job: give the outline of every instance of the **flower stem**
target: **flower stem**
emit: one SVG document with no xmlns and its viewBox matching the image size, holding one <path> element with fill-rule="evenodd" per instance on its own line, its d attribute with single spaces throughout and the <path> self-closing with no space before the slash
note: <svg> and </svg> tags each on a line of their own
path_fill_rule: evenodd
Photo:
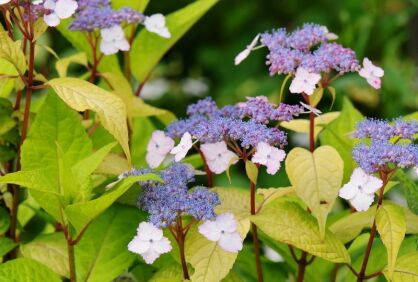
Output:
<svg viewBox="0 0 418 282">
<path fill-rule="evenodd" d="M 377 231 L 376 220 L 374 219 L 371 229 L 369 238 L 364 257 L 360 272 L 359 273 L 358 277 L 357 282 L 361 282 L 370 278 L 374 277 L 375 276 L 370 277 L 370 276 L 365 275 L 369 258 L 370 256 L 373 243 Z M 378 210 L 382 204 L 383 200 L 384 190 L 389 180 L 388 175 L 386 172 L 381 171 L 380 176 L 383 182 L 383 184 L 379 191 L 379 196 L 376 210 Z"/>
<path fill-rule="evenodd" d="M 262 282 L 263 280 L 263 275 L 262 266 L 260 258 L 260 249 L 258 237 L 257 226 L 253 223 L 251 223 L 251 227 L 253 243 L 254 251 L 255 255 L 256 267 L 257 272 L 258 282 Z M 250 182 L 250 211 L 252 215 L 256 214 L 255 196 L 256 192 L 256 184 L 251 181 Z"/>
<path fill-rule="evenodd" d="M 65 238 L 67 242 L 67 246 L 68 260 L 69 268 L 70 282 L 76 282 L 76 275 L 75 258 L 74 251 L 75 241 L 72 240 L 70 233 L 69 227 L 67 226 L 64 230 L 64 232 Z"/>
<path fill-rule="evenodd" d="M 183 274 L 183 278 L 186 280 L 190 280 L 187 264 L 185 256 L 185 239 L 186 233 L 185 235 L 182 223 L 182 220 L 180 216 L 177 217 L 176 230 L 176 234 L 175 238 L 179 247 L 180 258 L 182 267 Z"/>
<path fill-rule="evenodd" d="M 205 157 L 203 153 L 199 148 L 198 146 L 194 145 L 194 148 L 197 150 L 201 157 L 204 164 L 204 168 L 207 176 L 208 188 L 212 188 L 213 186 L 213 174 L 209 167 Z"/>
</svg>

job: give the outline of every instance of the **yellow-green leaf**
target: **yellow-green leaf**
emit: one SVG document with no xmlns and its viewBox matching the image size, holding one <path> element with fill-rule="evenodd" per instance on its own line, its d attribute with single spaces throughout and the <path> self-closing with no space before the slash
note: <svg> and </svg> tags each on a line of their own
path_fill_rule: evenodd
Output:
<svg viewBox="0 0 418 282">
<path fill-rule="evenodd" d="M 108 130 L 121 145 L 129 162 L 131 159 L 128 141 L 129 139 L 128 135 L 127 118 L 126 106 L 120 98 L 115 95 L 104 90 L 88 82 L 74 78 L 59 78 L 49 81 L 48 83 L 56 92 L 69 106 L 78 111 L 82 111 L 91 110 L 97 113 L 104 128 Z"/>
<path fill-rule="evenodd" d="M 290 186 L 291 187 L 271 188 L 258 188 L 257 190 L 257 194 L 264 196 L 263 197 L 262 205 L 264 206 L 267 204 L 280 197 L 291 195 L 295 194 L 295 190 L 294 188 Z"/>
<path fill-rule="evenodd" d="M 288 155 L 286 161 L 286 169 L 289 179 L 297 194 L 310 209 L 318 221 L 321 235 L 324 236 L 325 232 L 326 219 L 334 204 L 341 186 L 343 175 L 343 162 L 337 151 L 332 146 L 321 146 L 314 151 L 314 153 L 302 148 L 294 148 Z"/>
<path fill-rule="evenodd" d="M 253 223 L 268 236 L 277 241 L 292 245 L 309 253 L 335 263 L 350 263 L 350 257 L 343 244 L 329 231 L 325 229 L 325 236 L 322 237 L 315 219 L 306 211 L 301 208 L 298 204 L 290 202 L 283 202 L 278 198 L 265 207 L 257 214 L 250 218 Z"/>
<path fill-rule="evenodd" d="M 258 173 L 258 168 L 255 164 L 248 160 L 245 163 L 245 167 L 247 176 L 248 178 L 251 182 L 256 184 L 257 183 Z"/>
<path fill-rule="evenodd" d="M 228 252 L 224 250 L 215 242 L 207 240 L 205 237 L 198 232 L 197 228 L 192 228 L 186 238 L 186 260 L 193 266 L 194 272 L 190 279 L 194 282 L 217 282 L 225 278 L 230 271 L 237 257 L 238 253 Z M 249 230 L 249 225 L 244 227 L 239 225 L 238 230 L 242 238 L 244 239 Z"/>
<path fill-rule="evenodd" d="M 388 255 L 388 276 L 392 277 L 395 267 L 397 256 L 402 242 L 405 236 L 406 229 L 406 225 L 405 216 L 401 207 L 393 204 L 386 203 L 379 207 L 377 211 L 376 216 L 376 225 L 382 241 L 386 248 Z"/>
<path fill-rule="evenodd" d="M 328 124 L 337 118 L 340 114 L 340 112 L 331 112 L 319 116 L 315 118 L 314 134 L 315 140 L 319 134 L 325 127 Z M 280 123 L 280 126 L 287 129 L 297 132 L 302 133 L 308 133 L 309 131 L 309 120 L 305 119 L 296 119 L 289 121 Z"/>
<path fill-rule="evenodd" d="M 354 239 L 361 233 L 364 228 L 371 227 L 376 213 L 376 209 L 375 206 L 364 212 L 358 212 L 352 213 L 340 219 L 334 223 L 329 228 L 342 243 L 347 243 Z"/>
<path fill-rule="evenodd" d="M 313 94 L 309 98 L 309 103 L 312 107 L 316 107 L 318 105 L 321 100 L 323 96 L 324 90 L 322 87 L 317 87 L 319 88 L 316 88 Z"/>
<path fill-rule="evenodd" d="M 79 64 L 87 67 L 88 61 L 86 53 L 83 52 L 64 58 L 57 61 L 55 66 L 58 73 L 59 77 L 65 77 L 67 76 L 67 72 L 69 65 L 75 63 L 75 64 Z"/>
<path fill-rule="evenodd" d="M 16 69 L 20 74 L 24 74 L 26 70 L 26 59 L 24 54 L 21 48 L 21 41 L 14 41 L 9 37 L 7 32 L 3 31 L 4 32 L 0 32 L 0 58 L 2 58 L 13 64 Z"/>
<path fill-rule="evenodd" d="M 396 263 L 392 276 L 389 272 L 386 268 L 384 274 L 388 280 L 393 279 L 390 281 L 397 282 L 418 282 L 418 252 L 417 251 L 410 253 L 399 258 Z"/>
</svg>

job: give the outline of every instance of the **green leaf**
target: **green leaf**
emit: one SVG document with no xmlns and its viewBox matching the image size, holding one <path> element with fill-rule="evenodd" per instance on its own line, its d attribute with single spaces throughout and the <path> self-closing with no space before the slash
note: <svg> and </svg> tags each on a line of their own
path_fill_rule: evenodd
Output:
<svg viewBox="0 0 418 282">
<path fill-rule="evenodd" d="M 133 106 L 132 113 L 133 117 L 151 117 L 155 116 L 156 117 L 163 123 L 167 125 L 176 119 L 175 115 L 169 111 L 162 109 L 157 108 L 147 104 L 143 102 L 143 100 L 137 97 L 134 97 L 133 101 Z"/>
<path fill-rule="evenodd" d="M 65 77 L 67 76 L 67 72 L 69 65 L 75 63 L 75 64 L 79 64 L 85 66 L 87 66 L 88 62 L 86 53 L 83 52 L 64 58 L 57 61 L 55 66 L 58 73 L 59 77 Z"/>
<path fill-rule="evenodd" d="M 319 134 L 324 129 L 326 125 L 337 119 L 340 114 L 340 112 L 331 112 L 315 117 L 314 136 L 315 140 L 316 140 Z M 281 122 L 280 125 L 282 127 L 291 130 L 295 132 L 304 133 L 309 133 L 310 128 L 309 124 L 310 124 L 309 120 L 305 119 L 296 119 L 286 122 Z"/>
<path fill-rule="evenodd" d="M 251 182 L 255 184 L 257 183 L 258 173 L 258 168 L 255 164 L 248 160 L 246 160 L 245 165 L 246 173 L 248 178 Z"/>
<path fill-rule="evenodd" d="M 2 257 L 14 249 L 17 245 L 14 241 L 6 237 L 0 237 L 0 258 Z"/>
<path fill-rule="evenodd" d="M 288 155 L 286 159 L 286 169 L 289 179 L 297 194 L 309 208 L 317 219 L 320 229 L 321 237 L 325 236 L 325 231 L 326 219 L 333 206 L 338 195 L 338 192 L 341 187 L 341 183 L 343 176 L 343 162 L 337 151 L 332 146 L 321 146 L 312 153 L 305 149 L 301 148 L 294 148 Z"/>
<path fill-rule="evenodd" d="M 171 14 L 166 17 L 167 26 L 171 34 L 171 38 L 163 38 L 144 29 L 139 34 L 135 39 L 132 45 L 130 56 L 132 62 L 142 62 L 139 64 L 132 64 L 132 71 L 135 78 L 142 83 L 146 81 L 151 72 L 161 59 L 166 52 L 196 23 L 198 19 L 202 17 L 218 0 L 199 0 Z"/>
<path fill-rule="evenodd" d="M 336 91 L 334 87 L 330 86 L 328 86 L 327 89 L 329 92 L 332 98 L 332 102 L 330 108 L 331 109 L 332 109 L 336 99 Z"/>
<path fill-rule="evenodd" d="M 257 214 L 251 217 L 251 221 L 256 224 L 259 229 L 275 240 L 292 245 L 309 253 L 335 263 L 350 263 L 350 257 L 344 246 L 330 231 L 325 230 L 325 236 L 322 237 L 316 221 L 308 212 L 304 210 L 297 204 L 290 202 L 283 202 L 278 198 L 265 207 Z"/>
<path fill-rule="evenodd" d="M 122 100 L 116 96 L 88 82 L 74 78 L 60 78 L 49 81 L 48 83 L 55 91 L 69 106 L 78 111 L 92 110 L 97 113 L 104 128 L 109 131 L 120 144 L 122 147 L 129 162 L 130 160 L 130 153 L 128 141 L 129 140 L 128 133 L 126 107 Z"/>
<path fill-rule="evenodd" d="M 28 243 L 21 246 L 21 252 L 24 257 L 32 259 L 37 261 L 47 266 L 58 274 L 65 277 L 69 277 L 69 271 L 68 258 L 67 247 L 65 239 L 63 233 L 52 233 L 50 234 L 42 234 L 37 237 L 32 241 Z"/>
<path fill-rule="evenodd" d="M 408 254 L 401 257 L 397 260 L 396 265 L 392 276 L 387 269 L 386 271 L 385 269 L 384 274 L 388 280 L 395 282 L 418 282 L 418 252 L 414 252 Z"/>
<path fill-rule="evenodd" d="M 10 217 L 8 211 L 5 206 L 0 206 L 0 234 L 4 234 L 9 228 L 10 224 Z"/>
<path fill-rule="evenodd" d="M 65 208 L 65 212 L 70 222 L 74 227 L 78 234 L 96 217 L 110 206 L 136 182 L 140 181 L 153 180 L 160 181 L 161 179 L 154 174 L 143 174 L 145 175 L 135 176 L 129 177 L 121 181 L 117 186 L 112 188 L 109 192 L 93 200 L 87 202 L 83 202 L 77 203 L 70 205 Z"/>
<path fill-rule="evenodd" d="M 0 31 L 0 57 L 12 64 L 20 74 L 24 74 L 26 71 L 26 59 L 21 47 L 21 41 L 13 41 L 8 35 L 7 31 Z"/>
<path fill-rule="evenodd" d="M 264 196 L 263 197 L 262 205 L 264 206 L 267 204 L 280 197 L 291 195 L 295 194 L 296 190 L 292 187 L 282 187 L 278 188 L 258 188 L 257 190 L 257 194 Z"/>
<path fill-rule="evenodd" d="M 340 219 L 334 223 L 329 228 L 340 241 L 344 243 L 348 243 L 357 237 L 361 233 L 363 229 L 371 227 L 373 223 L 376 212 L 376 206 L 370 208 L 364 212 L 358 212 L 352 213 Z"/>
<path fill-rule="evenodd" d="M 376 215 L 376 226 L 384 245 L 385 245 L 388 255 L 388 276 L 392 277 L 395 267 L 397 256 L 402 242 L 405 236 L 406 229 L 406 225 L 405 216 L 401 207 L 397 206 L 393 204 L 384 204 L 378 208 Z"/>
<path fill-rule="evenodd" d="M 412 212 L 418 215 L 418 185 L 413 181 L 407 175 L 404 171 L 400 170 L 399 169 L 396 173 L 396 177 L 400 180 L 401 184 L 404 188 L 404 192 L 408 205 L 408 206 Z"/>
<path fill-rule="evenodd" d="M 322 87 L 317 87 L 319 88 L 316 88 L 313 94 L 309 98 L 309 103 L 312 107 L 316 107 L 318 105 L 321 100 L 323 96 L 324 90 Z"/>
<path fill-rule="evenodd" d="M 40 18 L 35 21 L 33 29 L 34 29 L 34 35 L 33 42 L 35 42 L 38 38 L 44 34 L 48 27 L 48 26 L 43 19 L 44 18 Z"/>
<path fill-rule="evenodd" d="M 187 236 L 185 245 L 186 259 L 194 268 L 194 272 L 191 277 L 191 281 L 198 282 L 215 282 L 220 281 L 228 275 L 237 257 L 238 253 L 235 253 L 224 251 L 216 242 L 210 241 L 197 231 L 196 227 L 190 230 Z M 249 230 L 244 228 L 238 227 L 242 239 L 244 238 Z"/>
<path fill-rule="evenodd" d="M 325 127 L 320 136 L 320 140 L 322 145 L 329 145 L 333 147 L 337 150 L 344 162 L 344 176 L 343 181 L 344 183 L 348 181 L 353 171 L 356 166 L 356 164 L 352 157 L 352 150 L 355 144 L 355 140 L 350 137 L 350 133 L 354 131 L 357 123 L 358 122 L 363 119 L 363 115 L 357 110 L 353 106 L 348 98 L 344 98 L 343 103 L 343 107 L 340 116 L 332 122 Z"/>
<path fill-rule="evenodd" d="M 136 255 L 128 251 L 127 246 L 136 233 L 136 229 L 140 221 L 145 219 L 143 215 L 139 212 L 137 208 L 119 205 L 115 205 L 110 208 L 104 213 L 92 222 L 79 243 L 75 248 L 76 259 L 77 281 L 96 282 L 111 281 L 128 269 L 135 259 Z"/>
<path fill-rule="evenodd" d="M 30 259 L 24 258 L 17 258 L 19 259 L 12 260 L 2 264 L 0 264 L 0 281 L 23 282 L 46 282 L 44 281 L 53 282 L 61 282 L 60 277 L 47 267 L 40 263 Z"/>
<path fill-rule="evenodd" d="M 130 168 L 130 166 L 127 160 L 116 154 L 112 154 L 112 153 L 107 155 L 103 161 L 96 170 L 95 173 L 99 174 L 112 175 L 119 175 L 124 172 L 128 171 Z"/>
</svg>

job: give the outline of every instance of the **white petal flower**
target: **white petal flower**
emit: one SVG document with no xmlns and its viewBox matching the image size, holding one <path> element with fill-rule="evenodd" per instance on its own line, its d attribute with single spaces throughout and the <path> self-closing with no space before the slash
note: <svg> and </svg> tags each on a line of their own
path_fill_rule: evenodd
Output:
<svg viewBox="0 0 418 282">
<path fill-rule="evenodd" d="M 175 161 L 178 162 L 184 158 L 193 145 L 192 138 L 190 134 L 191 133 L 185 132 L 187 133 L 184 133 L 181 139 L 179 144 L 170 151 L 171 155 L 175 155 Z"/>
<path fill-rule="evenodd" d="M 6 4 L 10 2 L 12 0 L 0 0 L 0 5 Z"/>
<path fill-rule="evenodd" d="M 216 174 L 220 174 L 227 170 L 233 161 L 234 165 L 238 160 L 238 156 L 231 151 L 227 149 L 227 145 L 224 141 L 220 142 L 209 144 L 201 144 L 200 148 L 204 155 L 210 170 Z"/>
<path fill-rule="evenodd" d="M 159 166 L 164 160 L 174 146 L 175 143 L 174 140 L 166 136 L 163 131 L 158 130 L 153 132 L 151 139 L 148 144 L 147 147 L 146 161 L 151 168 L 155 168 Z"/>
<path fill-rule="evenodd" d="M 372 63 L 368 58 L 364 58 L 363 63 L 363 68 L 359 71 L 359 75 L 365 78 L 366 78 L 367 82 L 374 88 L 376 89 L 380 89 L 381 85 L 381 79 L 384 75 L 384 71 L 383 69 L 372 64 Z"/>
<path fill-rule="evenodd" d="M 171 33 L 170 32 L 166 26 L 166 21 L 164 15 L 163 15 L 160 13 L 145 17 L 144 24 L 145 28 L 149 31 L 157 34 L 162 37 L 166 38 L 170 38 L 171 37 Z"/>
<path fill-rule="evenodd" d="M 286 153 L 282 150 L 272 146 L 264 142 L 260 142 L 256 147 L 256 151 L 252 158 L 252 162 L 263 165 L 267 167 L 267 173 L 274 175 L 279 170 L 281 166 L 281 162 L 285 159 Z"/>
<path fill-rule="evenodd" d="M 382 180 L 366 173 L 360 168 L 356 168 L 351 176 L 350 181 L 341 188 L 339 192 L 339 196 L 349 201 L 354 208 L 358 211 L 366 211 L 370 207 L 374 200 L 374 193 L 381 188 L 383 184 Z"/>
<path fill-rule="evenodd" d="M 118 52 L 119 50 L 124 51 L 128 51 L 130 48 L 129 42 L 126 39 L 122 27 L 118 25 L 108 28 L 102 29 L 101 31 L 101 35 L 102 41 L 101 39 L 100 49 L 103 54 L 108 55 L 114 54 Z"/>
<path fill-rule="evenodd" d="M 322 30 L 324 31 L 325 35 L 325 37 L 329 40 L 334 40 L 338 39 L 338 35 L 337 35 L 333 33 L 329 32 L 328 28 L 326 26 L 322 26 Z"/>
<path fill-rule="evenodd" d="M 48 14 L 44 14 L 44 19 L 45 23 L 49 26 L 56 26 L 60 23 L 61 19 L 65 19 L 71 17 L 76 11 L 78 7 L 77 1 L 73 0 L 56 0 L 58 1 L 50 0 L 46 0 L 44 3 L 44 8 L 52 11 Z"/>
<path fill-rule="evenodd" d="M 254 48 L 258 42 L 260 37 L 260 34 L 257 34 L 250 44 L 242 51 L 235 57 L 234 61 L 235 65 L 239 65 L 242 61 L 246 59 Z"/>
<path fill-rule="evenodd" d="M 311 112 L 315 114 L 316 116 L 320 116 L 318 115 L 323 114 L 321 113 L 323 112 L 318 109 L 314 107 L 304 103 L 300 101 L 300 103 L 304 108 L 308 110 L 309 111 L 303 112 L 306 113 L 311 113 Z"/>
<path fill-rule="evenodd" d="M 147 222 L 141 222 L 138 227 L 137 234 L 133 239 L 128 245 L 128 250 L 135 253 L 141 255 L 147 264 L 153 263 L 160 255 L 171 251 L 172 247 L 170 242 L 167 238 L 163 236 L 163 231 L 152 224 Z"/>
<path fill-rule="evenodd" d="M 292 82 L 289 89 L 291 93 L 304 93 L 308 95 L 312 95 L 313 94 L 316 87 L 316 84 L 320 81 L 321 77 L 320 75 L 315 73 L 311 73 L 307 70 L 301 67 L 299 67 L 296 72 L 295 77 L 292 81 Z"/>
<path fill-rule="evenodd" d="M 263 246 L 264 254 L 266 257 L 267 258 L 273 262 L 283 262 L 284 260 L 284 258 L 277 252 L 273 249 L 266 245 Z"/>
<path fill-rule="evenodd" d="M 235 219 L 233 214 L 229 213 L 224 213 L 220 215 L 213 221 L 205 221 L 198 229 L 201 234 L 211 241 L 217 242 L 220 247 L 224 250 L 228 252 L 237 252 L 241 250 L 243 246 L 243 240 L 237 230 L 237 223 Z"/>
</svg>

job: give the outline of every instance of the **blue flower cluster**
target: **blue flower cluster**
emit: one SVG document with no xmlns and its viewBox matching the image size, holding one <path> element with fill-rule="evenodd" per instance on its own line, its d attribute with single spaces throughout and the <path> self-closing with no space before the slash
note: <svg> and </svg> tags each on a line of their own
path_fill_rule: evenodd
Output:
<svg viewBox="0 0 418 282">
<path fill-rule="evenodd" d="M 69 27 L 70 30 L 74 30 L 91 32 L 97 29 L 109 28 L 114 26 L 119 25 L 123 22 L 130 24 L 143 22 L 145 18 L 144 15 L 130 8 L 123 8 L 117 11 L 112 9 L 111 5 L 109 0 L 81 0 L 77 2 L 79 6 L 75 18 Z"/>
<path fill-rule="evenodd" d="M 194 173 L 193 168 L 185 164 L 179 163 L 173 163 L 170 167 L 160 172 L 153 171 L 149 169 L 140 169 L 142 170 L 133 169 L 123 176 L 136 175 L 140 175 L 152 172 L 160 175 L 163 180 L 163 183 L 155 181 L 147 181 L 138 183 L 142 186 L 143 190 L 138 201 L 138 206 L 150 214 L 149 221 L 157 227 L 164 228 L 172 225 L 175 221 L 178 215 L 188 214 L 198 220 L 208 220 L 213 219 L 216 215 L 213 208 L 220 203 L 219 196 L 215 193 L 210 191 L 205 187 L 200 186 L 193 188 L 190 192 L 188 189 L 188 184 L 194 181 Z"/>
<path fill-rule="evenodd" d="M 270 75 L 279 74 L 290 74 L 295 72 L 298 67 L 302 67 L 306 69 L 310 72 L 318 73 L 336 71 L 340 73 L 354 72 L 359 70 L 360 66 L 354 51 L 339 44 L 328 42 L 331 37 L 326 27 L 315 24 L 304 24 L 301 28 L 294 31 L 290 34 L 283 28 L 261 34 L 261 41 L 269 50 L 266 63 L 269 67 Z"/>
<path fill-rule="evenodd" d="M 185 132 L 189 132 L 193 136 L 203 143 L 212 143 L 231 140 L 238 141 L 243 148 L 255 147 L 261 142 L 265 142 L 273 146 L 278 146 L 282 147 L 287 145 L 287 135 L 276 127 L 268 127 L 269 121 L 288 121 L 303 112 L 303 108 L 299 106 L 293 106 L 285 104 L 281 104 L 277 107 L 269 103 L 266 97 L 256 97 L 254 98 L 249 98 L 247 102 L 225 107 L 220 109 L 210 97 L 199 101 L 195 104 L 189 106 L 187 112 L 188 118 L 171 123 L 167 128 L 167 134 L 172 138 L 180 138 Z"/>
<path fill-rule="evenodd" d="M 358 144 L 353 150 L 353 157 L 362 169 L 368 173 L 373 173 L 378 171 L 384 167 L 393 165 L 400 168 L 418 167 L 418 145 L 414 144 L 414 137 L 418 132 L 418 121 L 412 121 L 409 122 L 397 119 L 392 122 L 383 120 L 367 119 L 358 123 L 354 136 L 355 138 L 368 138 L 367 142 Z"/>
</svg>

